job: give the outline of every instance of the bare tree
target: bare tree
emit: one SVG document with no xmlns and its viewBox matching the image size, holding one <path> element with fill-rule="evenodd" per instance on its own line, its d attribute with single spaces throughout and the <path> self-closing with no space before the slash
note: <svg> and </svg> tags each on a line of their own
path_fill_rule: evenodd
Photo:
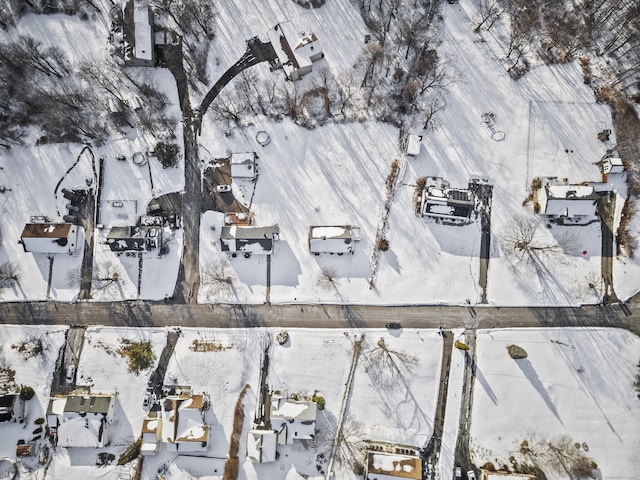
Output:
<svg viewBox="0 0 640 480">
<path fill-rule="evenodd" d="M 474 24 L 474 31 L 479 32 L 483 27 L 487 30 L 489 30 L 505 11 L 504 7 L 499 4 L 497 0 L 480 0 L 477 15 Z"/>
<path fill-rule="evenodd" d="M 92 292 L 100 291 L 104 295 L 112 291 L 117 287 L 123 274 L 122 269 L 120 265 L 116 265 L 111 262 L 106 262 L 99 267 L 95 273 L 92 284 Z"/>
<path fill-rule="evenodd" d="M 445 108 L 446 104 L 444 97 L 437 92 L 429 98 L 426 103 L 421 109 L 422 114 L 423 112 L 424 118 L 423 129 L 427 130 L 437 128 L 438 124 L 436 115 Z"/>
<path fill-rule="evenodd" d="M 204 267 L 201 276 L 201 284 L 205 287 L 207 298 L 229 295 L 233 288 L 233 278 L 227 271 L 228 265 L 222 261 L 218 261 Z"/>
<path fill-rule="evenodd" d="M 333 442 L 336 441 L 335 457 L 336 461 L 337 478 L 345 478 L 354 472 L 358 472 L 364 463 L 365 458 L 366 442 L 365 443 L 366 433 L 363 424 L 348 416 L 344 420 L 340 433 L 336 439 L 337 420 L 333 415 L 327 414 L 325 409 L 325 418 L 328 424 L 327 427 L 320 430 L 318 439 L 319 443 L 326 447 L 330 450 Z M 343 475 L 338 474 L 343 471 Z"/>
<path fill-rule="evenodd" d="M 18 282 L 21 276 L 20 271 L 18 266 L 10 262 L 6 262 L 0 265 L 0 288 L 6 288 L 11 286 Z"/>
<path fill-rule="evenodd" d="M 502 236 L 502 245 L 505 252 L 512 260 L 513 264 L 519 266 L 538 272 L 544 269 L 544 263 L 547 261 L 557 257 L 563 250 L 563 246 L 550 235 L 542 235 L 540 232 L 540 220 L 533 218 L 520 216 L 513 218 L 511 222 L 507 225 Z"/>
<path fill-rule="evenodd" d="M 410 377 L 417 366 L 418 360 L 416 356 L 402 351 L 389 348 L 384 339 L 380 338 L 377 343 L 377 346 L 369 351 L 367 355 L 368 365 L 367 370 L 373 381 L 381 388 L 393 389 L 398 387 L 403 377 Z"/>
<path fill-rule="evenodd" d="M 520 453 L 531 460 L 542 469 L 546 470 L 550 470 L 557 475 L 567 475 L 575 479 L 592 478 L 597 465 L 587 456 L 583 452 L 589 448 L 586 443 L 574 442 L 569 436 L 565 435 L 550 439 L 539 437 L 534 434 L 530 434 L 530 438 L 523 440 L 520 444 Z"/>
<path fill-rule="evenodd" d="M 317 280 L 317 285 L 321 287 L 326 289 L 330 289 L 331 287 L 336 288 L 338 284 L 337 277 L 338 279 L 338 272 L 336 267 L 331 265 L 326 265 L 328 266 L 323 266 Z"/>
</svg>

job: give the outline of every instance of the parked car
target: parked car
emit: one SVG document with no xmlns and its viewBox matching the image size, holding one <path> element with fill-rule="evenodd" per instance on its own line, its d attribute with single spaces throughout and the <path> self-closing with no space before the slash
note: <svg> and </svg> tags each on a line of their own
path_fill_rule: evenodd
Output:
<svg viewBox="0 0 640 480">
<path fill-rule="evenodd" d="M 386 328 L 394 330 L 395 329 L 399 329 L 401 328 L 401 324 L 396 322 L 388 322 L 390 323 L 386 323 Z"/>
<path fill-rule="evenodd" d="M 70 365 L 67 369 L 66 373 L 66 377 L 65 379 L 67 383 L 72 383 L 74 379 L 75 375 L 75 367 L 74 365 Z"/>
<path fill-rule="evenodd" d="M 216 191 L 219 193 L 230 192 L 231 190 L 231 185 L 225 184 L 223 185 L 216 185 Z"/>
<path fill-rule="evenodd" d="M 455 480 L 462 480 L 462 471 L 461 467 L 457 466 L 454 471 L 454 476 Z"/>
<path fill-rule="evenodd" d="M 467 479 L 470 480 L 477 480 L 476 477 L 474 470 L 470 470 L 468 471 L 467 472 Z"/>
</svg>

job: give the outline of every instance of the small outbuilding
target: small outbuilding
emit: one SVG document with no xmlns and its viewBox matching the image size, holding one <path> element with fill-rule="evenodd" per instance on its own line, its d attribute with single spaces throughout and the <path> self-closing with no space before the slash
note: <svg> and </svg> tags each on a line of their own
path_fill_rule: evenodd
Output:
<svg viewBox="0 0 640 480">
<path fill-rule="evenodd" d="M 413 134 L 409 134 L 407 139 L 406 150 L 406 154 L 410 156 L 415 156 L 419 155 L 421 146 L 422 136 Z"/>
<path fill-rule="evenodd" d="M 230 173 L 232 178 L 248 178 L 252 179 L 256 177 L 257 170 L 256 169 L 256 160 L 257 156 L 255 152 L 246 152 L 242 153 L 232 153 L 229 163 L 230 165 Z"/>
<path fill-rule="evenodd" d="M 29 223 L 25 225 L 21 237 L 20 242 L 23 246 L 25 252 L 54 254 L 59 253 L 66 253 L 71 254 L 75 252 L 77 247 L 79 230 L 83 227 L 70 223 Z"/>
</svg>

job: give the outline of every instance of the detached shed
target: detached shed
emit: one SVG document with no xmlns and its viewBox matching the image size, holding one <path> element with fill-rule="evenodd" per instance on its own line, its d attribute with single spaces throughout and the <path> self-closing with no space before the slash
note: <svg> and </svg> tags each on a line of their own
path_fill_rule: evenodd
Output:
<svg viewBox="0 0 640 480">
<path fill-rule="evenodd" d="M 320 255 L 322 253 L 326 253 L 342 255 L 345 253 L 353 254 L 355 242 L 360 240 L 360 228 L 349 225 L 341 226 L 311 226 L 309 230 L 308 243 L 310 252 L 316 255 Z"/>
<path fill-rule="evenodd" d="M 415 156 L 419 155 L 421 146 L 422 136 L 413 134 L 410 134 L 407 140 L 406 153 L 411 156 Z"/>
<path fill-rule="evenodd" d="M 257 156 L 255 152 L 246 152 L 242 153 L 232 153 L 230 160 L 230 173 L 232 178 L 255 178 L 256 174 L 256 160 Z"/>
<path fill-rule="evenodd" d="M 25 252 L 54 254 L 57 253 L 75 253 L 77 245 L 79 229 L 82 227 L 69 223 L 28 223 L 25 226 L 21 235 L 20 243 L 22 243 Z"/>
</svg>

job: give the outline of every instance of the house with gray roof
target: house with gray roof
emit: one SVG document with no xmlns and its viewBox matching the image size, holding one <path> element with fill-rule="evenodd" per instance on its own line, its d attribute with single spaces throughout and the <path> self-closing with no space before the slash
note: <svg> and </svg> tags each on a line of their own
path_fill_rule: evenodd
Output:
<svg viewBox="0 0 640 480">
<path fill-rule="evenodd" d="M 115 419 L 117 398 L 116 394 L 72 394 L 67 396 L 58 396 L 50 399 L 46 417 L 47 423 L 52 439 L 59 447 L 78 447 L 101 448 L 109 445 L 109 429 Z"/>
<path fill-rule="evenodd" d="M 250 256 L 251 254 L 268 255 L 272 254 L 274 249 L 274 242 L 279 239 L 279 226 L 277 225 L 259 227 L 255 226 L 242 226 L 233 225 L 222 227 L 220 237 L 221 251 L 230 253 L 233 257 L 242 252 L 246 256 Z"/>
</svg>

